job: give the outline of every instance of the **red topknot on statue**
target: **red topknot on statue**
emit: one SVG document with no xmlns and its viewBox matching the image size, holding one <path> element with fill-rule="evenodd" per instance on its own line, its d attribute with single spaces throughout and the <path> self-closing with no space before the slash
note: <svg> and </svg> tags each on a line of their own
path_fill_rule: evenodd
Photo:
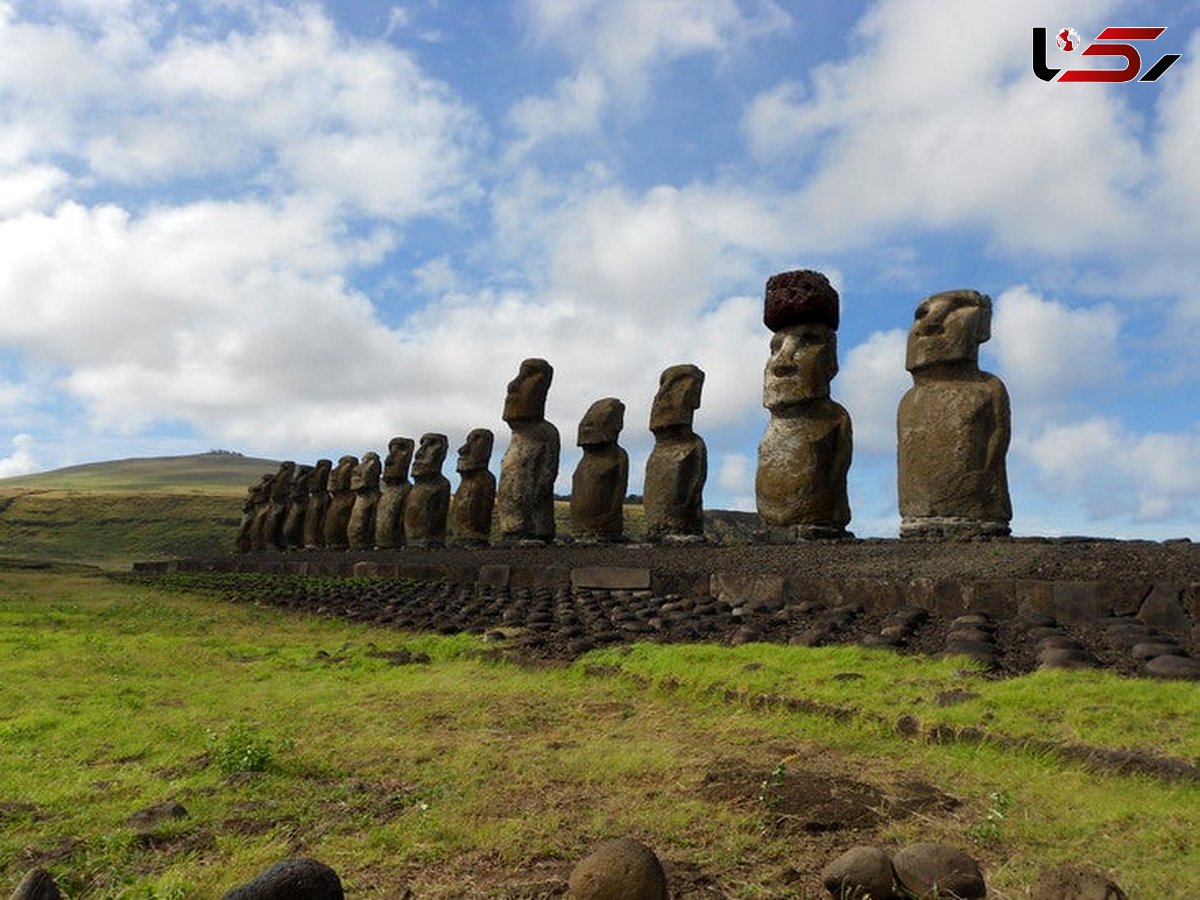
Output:
<svg viewBox="0 0 1200 900">
<path fill-rule="evenodd" d="M 822 273 L 811 270 L 797 270 L 775 274 L 768 279 L 766 286 L 763 322 L 773 332 L 798 324 L 823 324 L 836 331 L 839 324 L 839 295 Z"/>
</svg>

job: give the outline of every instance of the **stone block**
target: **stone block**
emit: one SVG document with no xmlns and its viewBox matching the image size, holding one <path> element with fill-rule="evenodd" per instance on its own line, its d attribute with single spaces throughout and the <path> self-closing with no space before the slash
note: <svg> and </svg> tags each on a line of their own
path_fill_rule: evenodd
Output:
<svg viewBox="0 0 1200 900">
<path fill-rule="evenodd" d="M 525 566 L 512 566 L 510 573 L 509 587 L 518 588 L 543 588 L 555 589 L 571 586 L 571 570 L 560 566 Z"/>
<path fill-rule="evenodd" d="M 925 609 L 930 612 L 945 615 L 957 615 L 965 610 L 962 586 L 959 582 L 925 577 L 918 577 L 907 582 L 903 589 L 903 605 Z"/>
<path fill-rule="evenodd" d="M 446 581 L 446 569 L 442 566 L 427 564 L 403 563 L 398 565 L 398 577 L 405 580 L 425 582 L 431 581 L 440 582 Z"/>
<path fill-rule="evenodd" d="M 1171 635 L 1187 647 L 1192 639 L 1193 622 L 1185 609 L 1183 596 L 1185 591 L 1184 586 L 1179 584 L 1161 584 L 1153 587 L 1142 603 L 1136 615 L 1146 624 Z"/>
<path fill-rule="evenodd" d="M 1014 582 L 1010 580 L 967 582 L 962 586 L 963 606 L 967 611 L 986 613 L 996 619 L 1005 619 L 1014 617 L 1017 610 L 1016 594 Z"/>
<path fill-rule="evenodd" d="M 831 607 L 841 604 L 843 597 L 843 585 L 835 579 L 788 576 L 785 581 L 785 598 L 790 603 L 819 603 Z"/>
<path fill-rule="evenodd" d="M 1018 614 L 1036 614 L 1054 618 L 1054 607 L 1053 582 L 1040 580 L 1018 580 L 1013 582 Z"/>
<path fill-rule="evenodd" d="M 904 605 L 904 593 L 898 583 L 886 579 L 868 578 L 846 579 L 843 584 L 842 601 L 846 603 L 858 603 L 868 610 L 878 612 L 884 612 L 897 609 Z"/>
<path fill-rule="evenodd" d="M 710 575 L 709 592 L 710 596 L 734 606 L 740 606 L 749 610 L 767 607 L 777 608 L 782 604 L 784 597 L 784 576 L 766 575 L 753 576 L 722 572 L 717 572 Z"/>
<path fill-rule="evenodd" d="M 357 578 L 370 577 L 374 577 L 378 575 L 378 563 L 371 561 L 361 560 L 353 563 L 352 570 L 352 576 Z"/>
<path fill-rule="evenodd" d="M 476 574 L 476 583 L 482 586 L 501 587 L 507 587 L 510 581 L 511 567 L 503 564 L 489 564 L 480 566 Z"/>
<path fill-rule="evenodd" d="M 570 583 L 573 588 L 582 589 L 621 590 L 649 590 L 651 585 L 651 574 L 649 568 L 606 566 L 577 567 L 570 571 Z"/>
<path fill-rule="evenodd" d="M 1109 615 L 1111 607 L 1106 601 L 1103 583 L 1088 581 L 1058 581 L 1053 583 L 1053 609 L 1052 614 L 1057 621 L 1067 624 L 1092 622 Z"/>
</svg>

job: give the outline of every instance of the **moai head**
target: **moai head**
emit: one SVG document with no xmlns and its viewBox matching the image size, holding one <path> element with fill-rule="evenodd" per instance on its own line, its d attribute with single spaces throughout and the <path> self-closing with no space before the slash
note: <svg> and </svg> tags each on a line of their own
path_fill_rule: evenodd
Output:
<svg viewBox="0 0 1200 900">
<path fill-rule="evenodd" d="M 804 401 L 829 397 L 831 380 L 838 372 L 836 330 L 839 323 L 840 298 L 824 275 L 809 269 L 776 274 L 767 281 L 763 321 L 774 333 L 770 346 L 771 353 L 764 371 L 763 406 L 775 410 Z"/>
<path fill-rule="evenodd" d="M 272 473 L 264 473 L 261 477 L 259 482 L 250 488 L 251 499 L 257 504 L 265 503 L 269 500 L 270 496 L 271 487 L 276 476 Z"/>
<path fill-rule="evenodd" d="M 301 502 L 306 501 L 309 493 L 313 467 L 308 465 L 300 465 L 296 469 L 291 482 L 290 491 L 290 499 L 294 502 Z"/>
<path fill-rule="evenodd" d="M 953 290 L 930 295 L 916 307 L 914 322 L 907 338 L 906 367 L 911 373 L 935 364 L 963 362 L 977 363 L 979 345 L 990 339 L 990 330 L 992 302 L 990 297 L 974 290 Z"/>
<path fill-rule="evenodd" d="M 421 437 L 419 446 L 412 464 L 412 474 L 414 478 L 440 475 L 448 450 L 448 439 L 446 435 L 438 433 L 426 433 Z"/>
<path fill-rule="evenodd" d="M 494 444 L 494 435 L 489 429 L 478 428 L 472 430 L 467 436 L 464 443 L 458 450 L 458 457 L 456 467 L 457 472 L 464 473 L 488 468 Z"/>
<path fill-rule="evenodd" d="M 371 451 L 364 454 L 360 462 L 353 468 L 350 484 L 351 489 L 355 491 L 369 491 L 378 488 L 381 468 L 380 458 L 377 453 Z"/>
<path fill-rule="evenodd" d="M 342 492 L 351 490 L 351 482 L 358 459 L 352 455 L 345 455 L 340 457 L 336 468 L 331 472 L 328 483 L 330 493 Z"/>
<path fill-rule="evenodd" d="M 390 440 L 388 446 L 388 453 L 383 468 L 383 481 L 389 484 L 398 484 L 403 482 L 407 479 L 415 445 L 413 440 L 409 438 L 396 436 Z"/>
<path fill-rule="evenodd" d="M 508 385 L 502 418 L 506 423 L 533 422 L 544 420 L 546 398 L 553 376 L 553 368 L 545 359 L 531 358 L 522 361 L 518 374 Z"/>
<path fill-rule="evenodd" d="M 614 443 L 616 442 L 622 429 L 625 406 L 618 398 L 605 398 L 592 403 L 579 424 L 577 435 L 577 445 L 583 447 Z"/>
<path fill-rule="evenodd" d="M 331 460 L 322 458 L 316 461 L 309 479 L 309 488 L 310 494 L 323 493 L 327 491 L 329 479 L 332 468 L 332 464 Z"/>
<path fill-rule="evenodd" d="M 270 499 L 275 502 L 283 502 L 287 500 L 296 465 L 293 461 L 285 461 L 280 465 L 279 469 L 271 481 L 270 494 Z"/>
<path fill-rule="evenodd" d="M 695 365 L 682 364 L 669 367 L 662 372 L 658 389 L 651 408 L 649 427 L 652 432 L 677 426 L 691 426 L 695 411 L 700 405 L 702 388 L 706 374 Z"/>
</svg>

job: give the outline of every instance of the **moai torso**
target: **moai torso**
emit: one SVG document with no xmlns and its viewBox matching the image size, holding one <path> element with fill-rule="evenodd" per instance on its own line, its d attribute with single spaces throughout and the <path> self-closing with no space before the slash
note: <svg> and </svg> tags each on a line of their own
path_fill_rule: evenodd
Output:
<svg viewBox="0 0 1200 900">
<path fill-rule="evenodd" d="M 295 470 L 295 462 L 288 461 L 283 463 L 271 482 L 269 507 L 262 523 L 262 549 L 273 550 L 284 549 L 283 530 L 293 474 Z"/>
<path fill-rule="evenodd" d="M 306 549 L 316 549 L 324 546 L 324 521 L 329 506 L 328 481 L 332 465 L 329 459 L 321 459 L 316 462 L 309 478 L 309 498 L 305 513 L 304 528 L 304 545 Z"/>
<path fill-rule="evenodd" d="M 554 485 L 559 468 L 560 440 L 558 430 L 544 418 L 545 399 L 554 371 L 545 360 L 529 359 L 522 362 L 517 378 L 510 382 L 505 402 L 504 418 L 512 430 L 510 442 L 502 461 L 496 501 L 502 535 L 506 540 L 553 541 L 556 531 L 554 515 Z"/>
<path fill-rule="evenodd" d="M 243 502 L 242 509 L 243 513 L 240 524 L 236 544 L 237 552 L 248 552 L 256 548 L 255 528 L 260 510 L 269 502 L 269 487 L 272 475 L 264 474 L 258 483 L 248 488 L 246 497 Z"/>
<path fill-rule="evenodd" d="M 493 447 L 494 437 L 491 430 L 474 428 L 459 451 L 457 470 L 461 477 L 460 483 L 452 498 L 449 513 L 449 531 L 454 544 L 460 546 L 485 546 L 489 543 L 496 495 L 496 478 L 487 468 Z"/>
<path fill-rule="evenodd" d="M 309 485 L 313 471 L 311 466 L 303 465 L 297 467 L 291 483 L 288 504 L 283 526 L 283 538 L 282 542 L 287 549 L 298 549 L 304 547 L 304 527 L 309 495 Z"/>
<path fill-rule="evenodd" d="M 415 444 L 410 438 L 396 437 L 389 442 L 389 452 L 383 468 L 383 484 L 376 515 L 375 547 L 390 548 L 402 546 L 404 542 L 403 513 L 405 502 L 411 488 L 408 478 L 408 471 Z"/>
<path fill-rule="evenodd" d="M 375 453 L 367 452 L 355 470 L 350 483 L 355 496 L 347 529 L 347 542 L 350 549 L 372 549 L 375 542 L 376 510 L 380 499 L 379 485 L 381 469 L 380 457 Z"/>
<path fill-rule="evenodd" d="M 331 473 L 328 481 L 330 501 L 324 520 L 323 533 L 325 546 L 331 549 L 345 549 L 348 545 L 348 526 L 356 497 L 351 485 L 351 480 L 358 461 L 354 456 L 347 455 L 340 458 L 337 466 Z"/>
<path fill-rule="evenodd" d="M 836 328 L 839 322 L 839 296 L 822 274 L 806 270 L 776 274 L 767 282 L 764 321 L 773 332 L 771 351 L 764 373 L 763 403 L 771 415 L 758 449 L 755 502 L 767 538 L 831 538 L 845 535 L 850 515 L 846 480 L 852 456 L 852 431 L 849 413 L 829 397 L 830 383 L 837 372 Z"/>
<path fill-rule="evenodd" d="M 573 475 L 570 511 L 573 533 L 578 540 L 620 540 L 623 536 L 623 511 L 628 479 L 628 457 L 617 441 L 623 422 L 624 405 L 616 398 L 606 398 L 593 404 L 580 422 L 577 444 L 583 448 L 583 455 Z"/>
<path fill-rule="evenodd" d="M 660 377 L 660 386 L 651 409 L 650 428 L 655 437 L 655 444 L 647 460 L 643 491 L 643 504 L 648 539 L 653 540 L 701 540 L 704 529 L 702 494 L 707 475 L 707 455 L 705 443 L 692 429 L 694 411 L 698 407 L 705 373 L 694 365 L 679 365 L 667 368 Z"/>
<path fill-rule="evenodd" d="M 450 498 L 450 484 L 441 471 L 449 444 L 445 435 L 428 433 L 422 436 L 412 467 L 413 484 L 404 505 L 404 528 L 406 545 L 413 547 L 439 547 L 444 545 Z"/>
<path fill-rule="evenodd" d="M 991 300 L 976 291 L 958 290 L 934 294 L 919 303 L 908 339 L 906 366 L 913 375 L 914 384 L 901 400 L 897 416 L 898 450 L 898 495 L 902 537 L 967 537 L 1008 534 L 1011 511 L 1005 460 L 1011 429 L 1010 401 L 1001 380 L 978 369 L 978 345 L 990 338 Z"/>
</svg>

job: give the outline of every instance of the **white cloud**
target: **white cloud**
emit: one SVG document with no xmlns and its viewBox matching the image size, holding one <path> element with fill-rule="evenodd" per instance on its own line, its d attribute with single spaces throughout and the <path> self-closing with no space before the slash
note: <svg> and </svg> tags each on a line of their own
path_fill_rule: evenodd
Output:
<svg viewBox="0 0 1200 900">
<path fill-rule="evenodd" d="M 840 372 L 833 384 L 833 395 L 849 410 L 852 421 L 855 457 L 872 454 L 894 458 L 896 445 L 896 412 L 900 399 L 913 382 L 904 365 L 907 332 L 896 329 L 885 332 L 874 332 L 865 341 L 842 353 Z"/>
<path fill-rule="evenodd" d="M 40 466 L 33 452 L 34 440 L 29 434 L 18 434 L 12 440 L 14 451 L 8 458 L 0 458 L 0 478 L 7 478 L 31 473 L 39 470 Z"/>
</svg>

